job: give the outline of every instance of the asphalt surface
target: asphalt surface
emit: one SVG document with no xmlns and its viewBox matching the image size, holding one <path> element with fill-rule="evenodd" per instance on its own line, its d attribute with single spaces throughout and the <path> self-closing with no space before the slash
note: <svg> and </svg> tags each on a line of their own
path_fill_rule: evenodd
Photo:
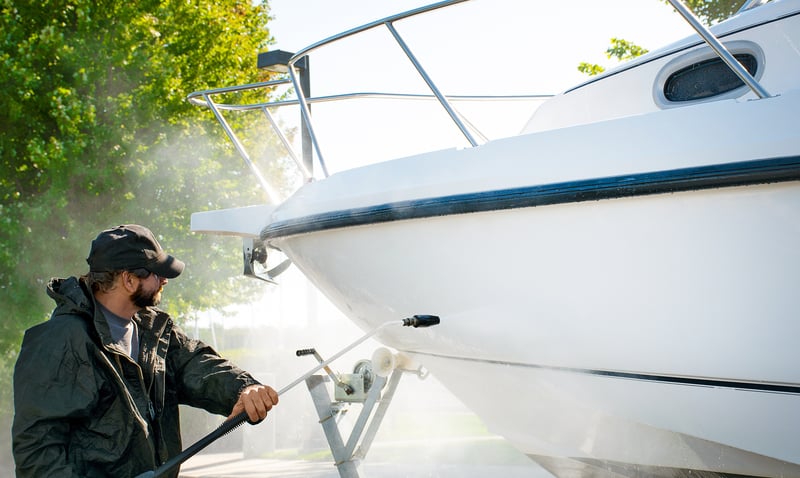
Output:
<svg viewBox="0 0 800 478">
<path fill-rule="evenodd" d="M 180 478 L 228 478 L 251 477 L 314 478 L 341 478 L 333 462 L 312 462 L 299 460 L 245 459 L 239 452 L 227 454 L 200 454 L 187 461 L 181 468 Z M 414 463 L 396 463 L 392 462 L 374 463 L 367 461 L 359 467 L 359 478 L 474 478 L 498 477 L 511 478 L 548 478 L 552 476 L 536 465 L 515 464 L 511 465 L 502 464 Z"/>
</svg>

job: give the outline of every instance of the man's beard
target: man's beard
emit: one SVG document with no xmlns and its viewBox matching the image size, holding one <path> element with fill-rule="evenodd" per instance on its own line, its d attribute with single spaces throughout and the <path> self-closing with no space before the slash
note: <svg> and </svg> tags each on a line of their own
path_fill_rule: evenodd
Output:
<svg viewBox="0 0 800 478">
<path fill-rule="evenodd" d="M 140 282 L 137 289 L 134 293 L 131 298 L 134 304 L 138 307 L 143 308 L 157 305 L 160 303 L 159 288 L 151 292 L 145 291 L 142 286 L 142 283 Z"/>
</svg>

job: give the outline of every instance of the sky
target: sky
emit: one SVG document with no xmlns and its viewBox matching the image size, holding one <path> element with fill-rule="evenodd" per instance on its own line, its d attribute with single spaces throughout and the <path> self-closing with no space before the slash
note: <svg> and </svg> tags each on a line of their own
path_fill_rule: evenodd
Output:
<svg viewBox="0 0 800 478">
<path fill-rule="evenodd" d="M 539 70 L 545 65 L 525 61 L 520 52 L 532 58 L 547 54 L 550 61 L 568 65 L 572 75 L 561 75 L 553 82 L 544 82 L 546 86 L 569 85 L 584 78 L 575 69 L 574 58 L 601 63 L 606 61 L 603 54 L 610 38 L 617 35 L 649 48 L 653 48 L 679 38 L 682 32 L 690 31 L 670 6 L 659 0 L 560 0 L 555 2 L 540 0 L 472 0 L 430 14 L 430 22 L 415 19 L 398 22 L 397 27 L 415 45 L 439 42 L 444 38 L 451 47 L 448 52 L 457 61 L 479 59 L 484 73 L 505 74 L 496 70 L 510 64 L 518 74 Z M 273 48 L 295 51 L 342 31 L 400 12 L 432 3 L 418 0 L 347 0 L 336 2 L 328 0 L 269 0 L 273 19 L 269 25 L 276 42 Z M 507 87 L 515 87 L 527 92 L 531 77 L 524 74 L 502 79 Z M 379 51 L 377 43 L 365 51 Z M 549 39 L 547 44 L 538 43 L 543 38 Z M 361 57 L 374 58 L 376 54 L 368 54 Z M 565 59 L 559 61 L 550 52 Z M 316 86 L 321 82 L 312 77 Z M 545 76 L 539 71 L 537 77 Z"/>
<path fill-rule="evenodd" d="M 604 55 L 612 37 L 620 37 L 652 50 L 691 34 L 691 28 L 662 0 L 558 0 L 473 0 L 400 22 L 394 25 L 444 95 L 521 94 L 556 94 L 588 78 L 576 68 L 583 61 L 609 66 L 616 64 Z M 467 146 L 466 141 L 434 102 L 399 109 L 396 101 L 391 104 L 393 115 L 386 117 L 389 105 L 385 102 L 349 102 L 346 107 L 327 103 L 314 107 L 314 127 L 328 168 L 334 172 L 357 164 L 454 146 Z M 311 53 L 311 88 L 314 96 L 370 91 L 431 94 L 387 30 L 383 27 Z M 390 15 L 432 3 L 418 0 L 270 0 L 272 21 L 268 24 L 275 43 L 271 48 L 294 52 L 338 33 Z M 453 105 L 491 139 L 518 133 L 534 110 L 536 103 L 486 105 L 473 103 Z M 419 131 L 435 131 L 439 134 L 420 135 Z M 409 124 L 417 128 L 407 131 Z"/>
</svg>

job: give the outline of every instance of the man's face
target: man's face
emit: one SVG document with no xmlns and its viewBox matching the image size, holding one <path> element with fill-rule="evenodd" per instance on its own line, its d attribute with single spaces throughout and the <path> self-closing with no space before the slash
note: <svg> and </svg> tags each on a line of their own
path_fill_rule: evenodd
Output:
<svg viewBox="0 0 800 478">
<path fill-rule="evenodd" d="M 140 280 L 137 289 L 131 297 L 132 302 L 138 307 L 143 308 L 151 306 L 155 306 L 159 304 L 161 299 L 162 285 L 162 281 L 158 275 L 151 273 L 148 277 Z"/>
</svg>

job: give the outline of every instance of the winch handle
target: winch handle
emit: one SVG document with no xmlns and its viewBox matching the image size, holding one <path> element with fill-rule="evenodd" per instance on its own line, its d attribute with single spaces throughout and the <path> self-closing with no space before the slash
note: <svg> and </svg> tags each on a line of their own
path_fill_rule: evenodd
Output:
<svg viewBox="0 0 800 478">
<path fill-rule="evenodd" d="M 221 437 L 232 431 L 249 419 L 246 412 L 241 413 L 224 422 L 217 428 L 184 450 L 167 461 L 156 469 L 139 474 L 134 478 L 157 478 L 165 476 L 169 472 Z M 419 327 L 427 327 L 441 323 L 439 317 L 434 315 L 416 315 L 399 321 L 389 321 L 380 325 L 326 360 L 322 361 L 316 366 L 277 392 L 279 397 L 295 386 L 304 381 L 318 371 L 376 334 L 387 326 L 396 325 Z"/>
</svg>

